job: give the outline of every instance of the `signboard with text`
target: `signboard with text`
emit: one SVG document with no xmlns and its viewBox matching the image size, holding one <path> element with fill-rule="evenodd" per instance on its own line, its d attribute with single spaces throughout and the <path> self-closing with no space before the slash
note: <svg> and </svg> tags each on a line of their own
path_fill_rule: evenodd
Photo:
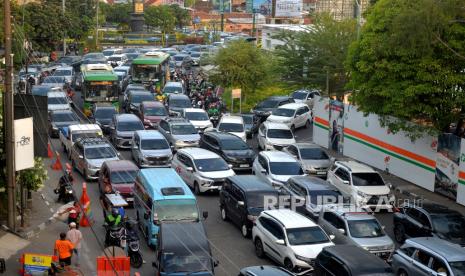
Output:
<svg viewBox="0 0 465 276">
<path fill-rule="evenodd" d="M 238 98 L 240 99 L 241 97 L 241 90 L 240 88 L 238 89 L 232 89 L 232 97 L 233 99 Z"/>
<path fill-rule="evenodd" d="M 298 18 L 302 17 L 302 0 L 276 0 L 275 8 L 275 12 L 274 16 L 277 17 L 284 17 L 288 18 L 291 17 L 295 18 L 298 17 Z"/>
<path fill-rule="evenodd" d="M 33 128 L 33 120 L 31 116 L 30 118 L 18 119 L 14 121 L 15 151 L 15 165 L 16 171 L 18 171 L 29 168 L 34 167 L 34 151 Z"/>
</svg>

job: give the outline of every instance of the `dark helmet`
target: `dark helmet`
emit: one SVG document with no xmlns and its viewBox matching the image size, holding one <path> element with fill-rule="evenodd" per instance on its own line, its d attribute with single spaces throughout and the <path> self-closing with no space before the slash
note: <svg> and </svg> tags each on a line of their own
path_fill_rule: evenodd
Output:
<svg viewBox="0 0 465 276">
<path fill-rule="evenodd" d="M 111 212 L 112 216 L 118 216 L 119 215 L 119 211 L 118 208 L 112 208 Z"/>
</svg>

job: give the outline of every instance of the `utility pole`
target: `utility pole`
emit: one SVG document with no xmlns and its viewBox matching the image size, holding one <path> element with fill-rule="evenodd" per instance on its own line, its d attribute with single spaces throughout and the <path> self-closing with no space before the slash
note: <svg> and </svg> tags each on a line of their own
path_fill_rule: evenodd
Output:
<svg viewBox="0 0 465 276">
<path fill-rule="evenodd" d="M 98 37 L 99 33 L 98 35 L 99 23 L 99 0 L 96 0 L 97 4 L 96 11 L 96 35 L 95 40 L 96 48 L 98 48 Z"/>
<path fill-rule="evenodd" d="M 361 20 L 361 13 L 360 0 L 355 0 L 356 10 L 357 26 L 357 39 L 360 39 Z"/>
<path fill-rule="evenodd" d="M 13 115 L 14 110 L 13 99 L 13 88 L 12 84 L 13 76 L 13 62 L 12 45 L 10 0 L 4 0 L 4 14 L 5 62 L 6 68 L 5 72 L 4 110 L 5 145 L 6 151 L 6 167 L 8 210 L 8 227 L 14 231 L 16 230 L 16 211 L 15 184 L 14 137 L 14 119 Z"/>
<path fill-rule="evenodd" d="M 220 1 L 221 5 L 221 32 L 224 32 L 224 0 L 222 0 Z"/>
<path fill-rule="evenodd" d="M 63 56 L 66 56 L 66 33 L 64 30 L 63 35 Z M 64 17 L 65 15 L 65 1 L 67 0 L 62 0 L 62 13 Z"/>
</svg>

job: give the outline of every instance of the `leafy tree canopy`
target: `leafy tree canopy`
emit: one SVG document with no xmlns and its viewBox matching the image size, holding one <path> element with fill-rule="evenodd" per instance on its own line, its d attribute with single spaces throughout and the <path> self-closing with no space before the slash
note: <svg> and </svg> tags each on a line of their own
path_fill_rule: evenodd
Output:
<svg viewBox="0 0 465 276">
<path fill-rule="evenodd" d="M 173 32 L 176 22 L 176 20 L 172 10 L 169 6 L 165 5 L 161 5 L 159 6 L 151 6 L 146 9 L 144 13 L 145 23 L 150 26 L 158 28 L 164 33 L 162 34 Z"/>
<path fill-rule="evenodd" d="M 170 9 L 171 9 L 173 14 L 175 17 L 175 24 L 178 28 L 182 29 L 184 26 L 189 25 L 191 19 L 190 14 L 188 10 L 179 6 L 180 5 L 172 4 L 174 5 L 170 5 Z"/>
<path fill-rule="evenodd" d="M 431 0 L 378 0 L 369 13 L 360 40 L 352 44 L 346 64 L 351 73 L 351 81 L 347 87 L 355 89 L 352 98 L 362 111 L 369 113 L 373 112 L 381 116 L 381 122 L 394 131 L 404 130 L 415 136 L 426 130 L 433 133 L 447 129 L 452 122 L 456 122 L 465 114 L 465 98 L 463 94 L 465 87 L 465 75 L 463 71 L 465 67 L 465 8 L 462 0 L 445 0 L 441 1 Z"/>
</svg>

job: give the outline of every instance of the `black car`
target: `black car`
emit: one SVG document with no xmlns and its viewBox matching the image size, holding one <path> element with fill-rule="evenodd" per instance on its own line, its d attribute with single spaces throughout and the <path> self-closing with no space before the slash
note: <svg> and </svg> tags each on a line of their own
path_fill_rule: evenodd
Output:
<svg viewBox="0 0 465 276">
<path fill-rule="evenodd" d="M 250 113 L 244 113 L 246 114 L 241 114 L 242 117 L 244 122 L 244 126 L 246 131 L 247 138 L 254 136 L 252 135 L 258 131 L 259 123 L 258 119 L 257 118 L 254 114 Z"/>
<path fill-rule="evenodd" d="M 166 104 L 170 115 L 180 117 L 183 111 L 183 109 L 192 107 L 191 101 L 187 95 L 181 94 L 169 94 L 167 99 L 166 100 Z"/>
<path fill-rule="evenodd" d="M 352 276 L 350 275 L 365 276 L 373 275 L 382 276 L 394 276 L 392 268 L 384 261 L 361 247 L 353 245 L 337 245 L 333 246 L 324 247 L 315 260 L 315 265 L 313 275 L 324 276 Z"/>
<path fill-rule="evenodd" d="M 189 275 L 214 276 L 214 267 L 218 265 L 218 261 L 214 260 L 211 253 L 210 244 L 203 226 L 202 222 L 178 222 L 168 223 L 161 223 L 157 241 L 157 251 L 153 265 L 157 270 L 157 275 L 177 275 Z"/>
<path fill-rule="evenodd" d="M 127 96 L 127 98 L 124 104 L 125 111 L 128 113 L 132 112 L 133 113 L 138 114 L 139 109 L 140 105 L 143 101 L 154 101 L 155 99 L 153 95 L 150 92 L 146 91 L 131 91 Z"/>
<path fill-rule="evenodd" d="M 251 266 L 253 267 L 248 267 L 241 269 L 238 276 L 294 276 L 297 275 L 281 267 L 269 266 Z"/>
<path fill-rule="evenodd" d="M 118 113 L 116 109 L 113 105 L 109 104 L 98 103 L 93 106 L 91 119 L 95 124 L 99 125 L 103 132 L 105 133 L 109 133 L 110 131 L 109 127 L 112 121 L 113 115 Z"/>
<path fill-rule="evenodd" d="M 241 228 L 242 237 L 249 237 L 255 220 L 265 208 L 265 203 L 274 197 L 275 202 L 277 202 L 279 195 L 278 191 L 257 176 L 253 175 L 235 175 L 227 178 L 224 183 L 219 195 L 220 197 L 220 208 L 221 216 L 224 221 L 229 220 Z"/>
<path fill-rule="evenodd" d="M 50 121 L 50 127 L 49 132 L 51 137 L 57 138 L 59 136 L 59 132 L 60 128 L 67 127 L 71 125 L 81 124 L 80 123 L 80 121 L 77 115 L 71 110 L 54 110 L 56 111 L 52 111 L 49 113 Z"/>
<path fill-rule="evenodd" d="M 450 242 L 465 246 L 465 217 L 458 212 L 438 204 L 428 202 L 424 202 L 421 204 L 406 204 L 400 207 L 398 212 L 394 213 L 393 219 L 394 223 L 394 235 L 397 242 L 402 243 L 408 238 L 434 236 L 446 240 Z"/>
<path fill-rule="evenodd" d="M 294 103 L 294 99 L 288 96 L 271 96 L 260 102 L 252 109 L 252 111 L 257 118 L 259 122 L 261 122 L 265 121 L 268 116 L 271 115 L 272 111 L 282 105 L 290 103 Z"/>
<path fill-rule="evenodd" d="M 203 136 L 201 137 L 199 145 L 200 147 L 211 151 L 216 153 L 222 157 L 228 164 L 232 165 L 232 169 L 236 171 L 250 171 L 252 167 L 253 162 L 256 156 L 255 152 L 239 137 L 233 134 L 228 133 L 224 132 L 204 132 Z"/>
</svg>

